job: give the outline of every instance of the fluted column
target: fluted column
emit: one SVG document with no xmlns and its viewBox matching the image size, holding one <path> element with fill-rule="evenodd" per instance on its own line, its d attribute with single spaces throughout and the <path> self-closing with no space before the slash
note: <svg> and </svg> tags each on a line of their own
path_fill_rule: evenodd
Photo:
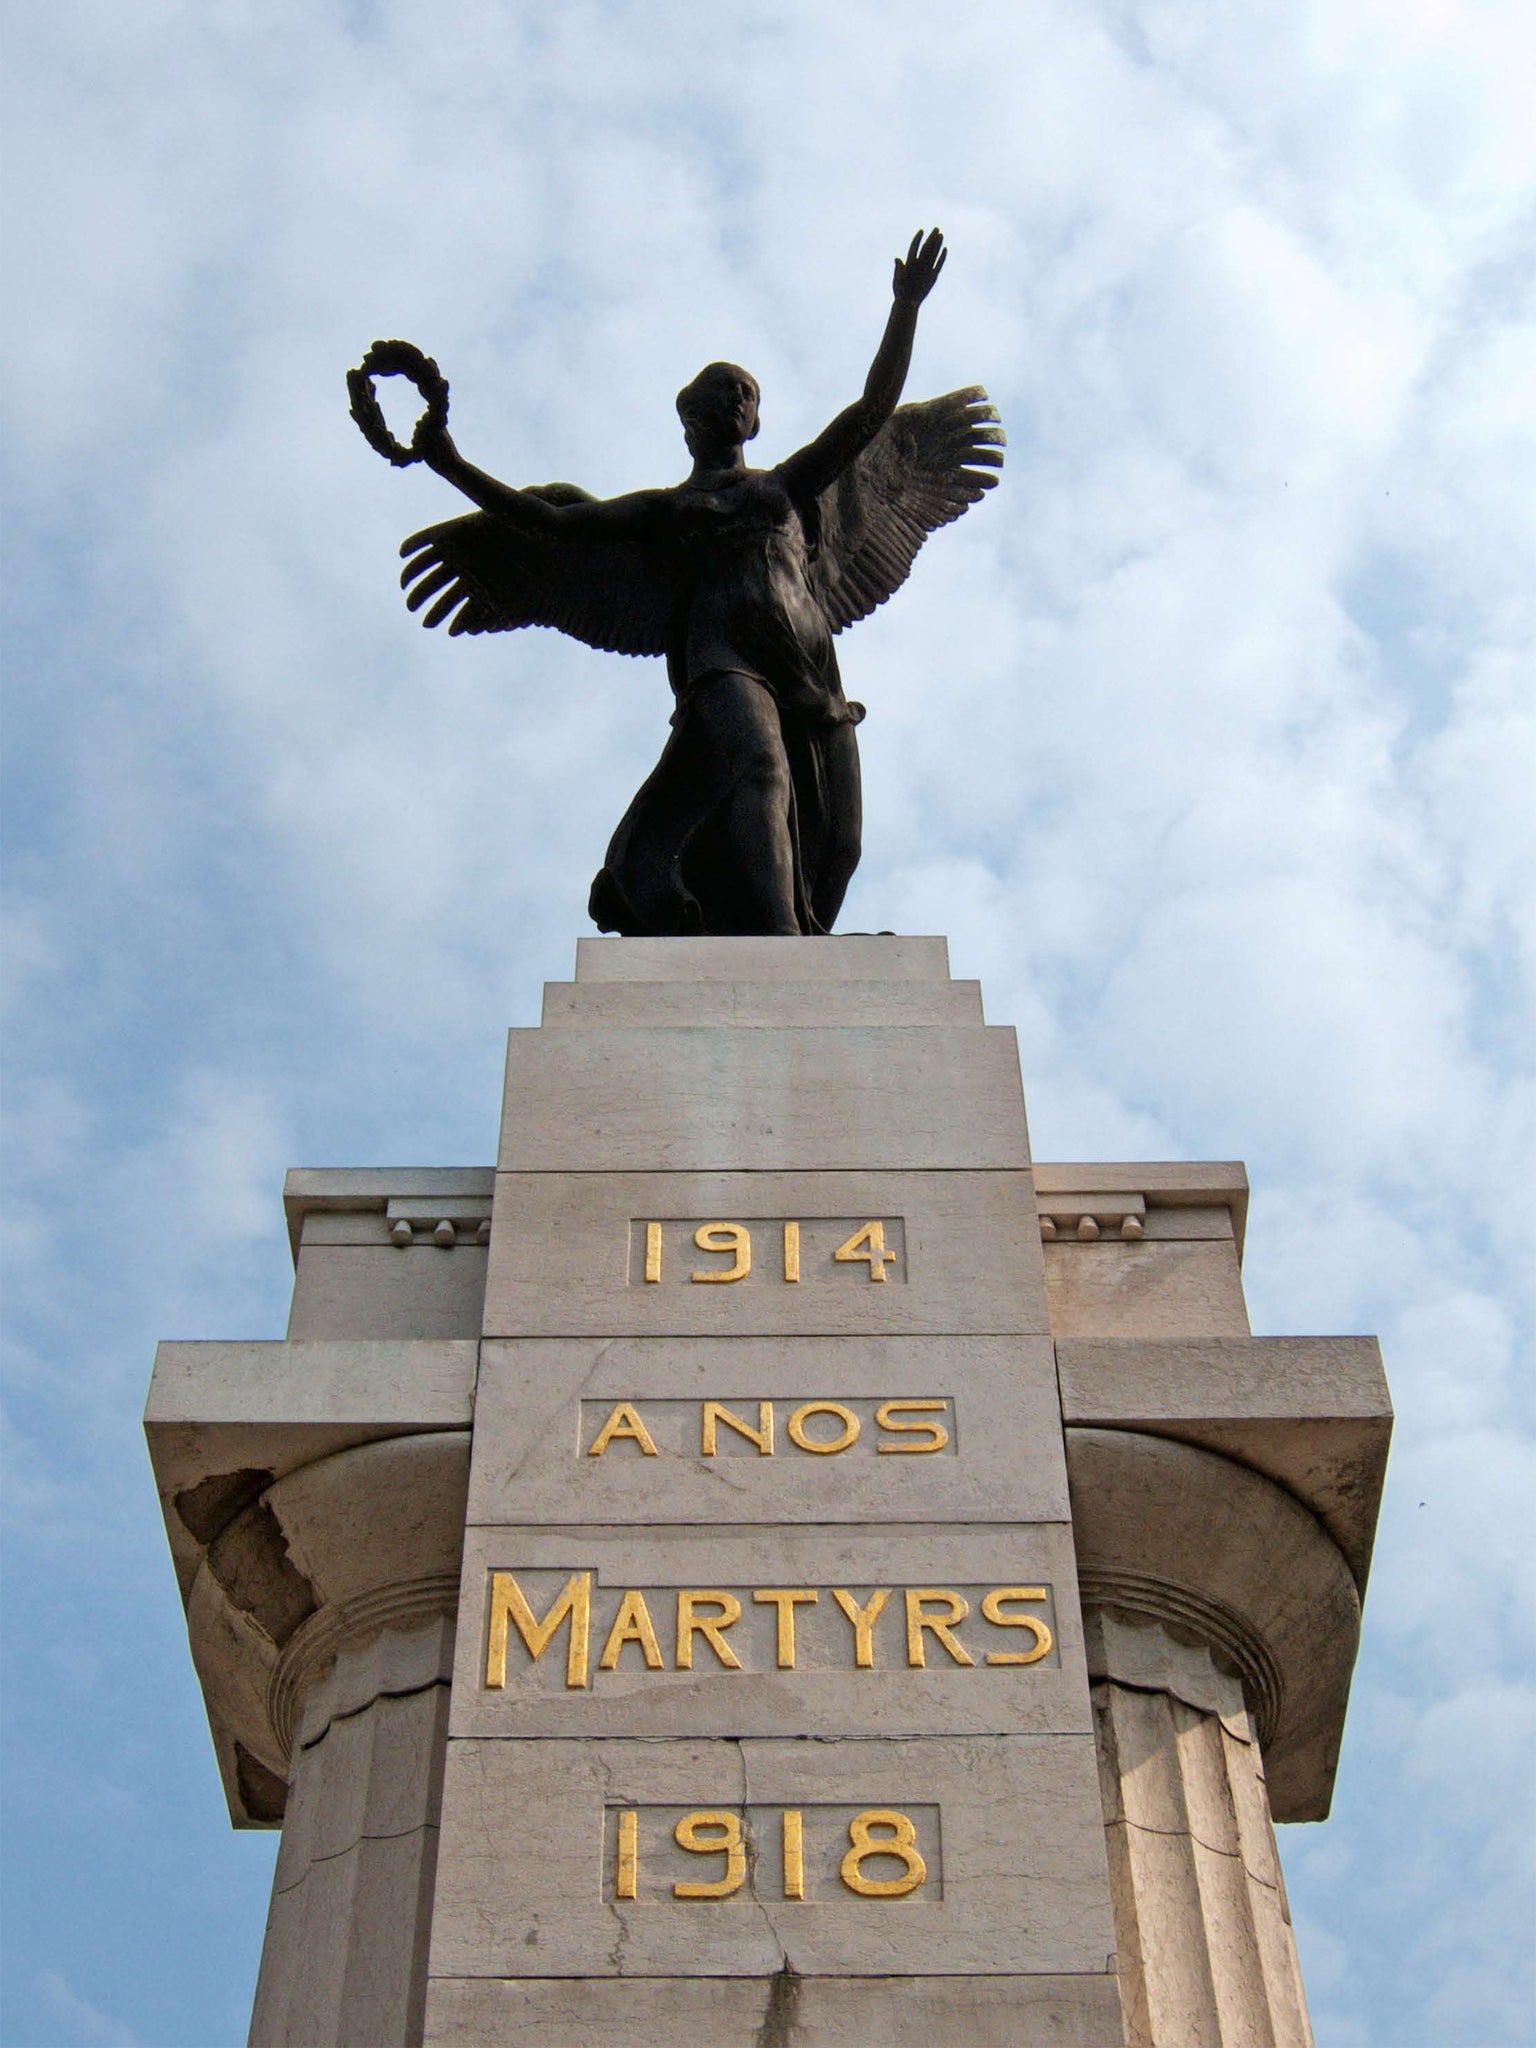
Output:
<svg viewBox="0 0 1536 2048">
<path fill-rule="evenodd" d="M 311 2048 L 311 2044 L 349 2044 L 349 2048 L 410 2048 L 421 2039 L 454 1633 L 452 1618 L 444 1614 L 413 1626 L 387 1627 L 340 1651 L 328 1676 L 310 1687 L 291 1763 L 288 1798 L 249 2039 L 252 2048 Z"/>
<path fill-rule="evenodd" d="M 1272 1825 L 1260 1750 L 1238 1679 L 1219 1672 L 1207 1647 L 1176 1639 L 1164 1626 L 1101 1612 L 1090 1615 L 1092 1688 L 1128 2048 L 1311 2048 L 1312 2038 Z"/>
<path fill-rule="evenodd" d="M 247 1811 L 283 1828 L 251 2031 L 251 2048 L 412 2048 L 420 2041 L 469 1462 L 469 1433 L 456 1430 L 390 1436 L 322 1456 L 253 1491 L 268 1474 L 251 1470 L 203 1487 L 191 1503 L 203 1548 L 187 1596 L 194 1655 L 232 1742 L 239 1793 Z"/>
<path fill-rule="evenodd" d="M 1309 1818 L 1326 1809 L 1337 1743 L 1339 1673 L 1347 1677 L 1358 1632 L 1359 1598 L 1346 1561 L 1322 1524 L 1287 1491 L 1242 1463 L 1175 1440 L 1133 1431 L 1077 1427 L 1066 1431 L 1086 1651 L 1094 1708 L 1127 2048 L 1311 2048 L 1312 2039 L 1273 1832 L 1271 1796 L 1283 1818 Z"/>
</svg>

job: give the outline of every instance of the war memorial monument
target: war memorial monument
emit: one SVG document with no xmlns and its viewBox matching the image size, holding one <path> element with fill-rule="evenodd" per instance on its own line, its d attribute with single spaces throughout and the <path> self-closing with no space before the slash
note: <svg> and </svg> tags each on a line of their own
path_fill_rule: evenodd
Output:
<svg viewBox="0 0 1536 2048">
<path fill-rule="evenodd" d="M 1391 1419 L 1374 1339 L 1252 1337 L 1240 1279 L 1248 1184 L 1235 1163 L 1032 1163 L 1014 1031 L 984 1022 L 978 985 L 950 978 L 943 938 L 830 934 L 860 850 L 858 707 L 844 697 L 832 642 L 902 584 L 923 541 L 996 483 L 1003 436 L 981 390 L 900 405 L 918 312 L 945 261 L 936 233 L 898 260 L 889 322 L 861 399 L 777 468 L 747 468 L 759 390 L 736 365 L 710 364 L 677 399 L 694 468 L 682 485 L 599 502 L 569 484 L 510 490 L 458 455 L 437 366 L 405 342 L 378 343 L 348 380 L 359 427 L 394 462 L 425 460 L 479 508 L 405 542 L 407 603 L 454 634 L 551 625 L 613 652 L 664 657 L 676 705 L 662 757 L 611 839 L 571 981 L 546 986 L 541 1026 L 511 1032 L 495 1166 L 292 1171 L 284 1190 L 296 1275 L 286 1341 L 163 1344 L 146 1429 L 232 1822 L 282 1831 L 250 2039 L 257 2048 L 676 2048 L 1302 2048 L 1311 2038 L 1272 1822 L 1324 1819 L 1333 1790 Z M 385 426 L 373 380 L 404 374 L 426 403 L 408 448 Z"/>
</svg>

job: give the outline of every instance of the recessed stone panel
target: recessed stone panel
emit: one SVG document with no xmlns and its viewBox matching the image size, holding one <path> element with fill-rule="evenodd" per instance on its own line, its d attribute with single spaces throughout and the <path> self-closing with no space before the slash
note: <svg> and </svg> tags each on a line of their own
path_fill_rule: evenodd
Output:
<svg viewBox="0 0 1536 2048">
<path fill-rule="evenodd" d="M 787 1967 L 803 1976 L 1066 1974 L 1102 1972 L 1114 1947 L 1093 1739 L 1086 1734 L 847 1741 L 454 1741 L 449 1744 L 431 1959 L 434 1977 L 620 1976 L 769 1977 Z M 720 1815 L 736 1816 L 745 1848 L 739 1866 L 724 1851 L 690 1853 L 699 1884 L 740 1882 L 724 1897 L 679 1897 L 651 1882 L 629 1899 L 616 1871 L 620 1815 L 635 1813 L 637 1874 L 646 1855 L 643 1815 L 699 1815 L 698 1842 L 718 1834 Z M 932 1843 L 943 1882 L 883 1896 L 854 1890 L 840 1877 L 844 1859 L 860 1848 L 859 1819 L 875 1843 L 896 1838 L 892 1815 L 909 1820 L 918 1856 Z M 773 1853 L 786 1812 L 802 1814 L 807 1858 L 837 1857 L 835 1896 L 785 1898 L 782 1852 Z M 915 1865 L 874 1849 L 850 1874 L 865 1881 L 898 1882 Z M 753 1842 L 747 1819 L 769 1843 Z"/>
<path fill-rule="evenodd" d="M 456 1736 L 837 1736 L 1086 1731 L 1090 1725 L 1070 1531 L 1063 1523 L 1023 1527 L 994 1524 L 889 1529 L 728 1527 L 711 1530 L 473 1528 L 467 1533 L 451 1729 Z"/>
<path fill-rule="evenodd" d="M 470 1522 L 642 1524 L 982 1522 L 1066 1521 L 1068 1506 L 1052 1346 L 1043 1338 L 740 1338 L 488 1339 L 482 1347 L 470 1504 Z"/>
<path fill-rule="evenodd" d="M 483 1324 L 486 1336 L 651 1335 L 740 1336 L 842 1334 L 1049 1333 L 1042 1253 L 1029 1175 L 1021 1172 L 847 1173 L 499 1174 Z M 752 1240 L 752 1272 L 738 1282 L 674 1280 L 669 1262 L 656 1283 L 646 1279 L 645 1226 L 742 1225 Z M 875 1282 L 869 1263 L 836 1261 L 815 1230 L 813 1249 L 830 1267 L 825 1276 L 798 1282 L 784 1278 L 783 1225 L 826 1220 L 886 1223 L 888 1247 L 900 1234 L 902 1280 Z M 724 1265 L 724 1253 L 688 1255 L 687 1274 Z M 668 1248 L 681 1252 L 675 1227 Z"/>
</svg>

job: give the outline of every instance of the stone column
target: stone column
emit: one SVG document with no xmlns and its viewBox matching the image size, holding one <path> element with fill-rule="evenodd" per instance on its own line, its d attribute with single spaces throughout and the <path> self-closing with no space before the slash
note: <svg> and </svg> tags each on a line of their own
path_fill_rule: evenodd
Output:
<svg viewBox="0 0 1536 2048">
<path fill-rule="evenodd" d="M 1031 1164 L 1011 1034 L 984 1026 L 977 986 L 949 979 L 941 940 L 584 941 L 575 982 L 547 988 L 542 1028 L 513 1034 L 499 1168 L 297 1171 L 285 1190 L 297 1275 L 287 1343 L 161 1345 L 145 1425 L 231 1822 L 283 1830 L 251 2039 L 256 2048 L 634 2048 L 678 2038 L 761 2048 L 1018 2048 L 1305 2048 L 1308 2027 L 1270 1824 L 1328 1815 L 1392 1418 L 1373 1339 L 1250 1337 L 1240 1278 L 1247 1178 L 1234 1162 Z"/>
<path fill-rule="evenodd" d="M 1094 1708 L 1127 2048 L 1311 2048 L 1312 2039 L 1273 1832 L 1265 1754 L 1292 1810 L 1326 1808 L 1338 1735 L 1338 1688 L 1347 1682 L 1358 1632 L 1358 1595 L 1344 1556 L 1317 1518 L 1278 1485 L 1236 1461 L 1178 1441 L 1125 1430 L 1068 1428 L 1067 1439 L 1087 1657 Z"/>
<path fill-rule="evenodd" d="M 287 1804 L 250 2035 L 250 2048 L 307 2048 L 320 2043 L 357 2048 L 409 2048 L 421 2038 L 454 1634 L 453 1620 L 439 1597 L 439 1612 L 420 1622 L 370 1627 L 339 1650 L 328 1674 L 302 1692 L 302 1721 L 292 1755 Z"/>
<path fill-rule="evenodd" d="M 1261 1752 L 1237 1676 L 1219 1670 L 1209 1649 L 1154 1622 L 1135 1622 L 1102 1608 L 1088 1616 L 1089 1657 L 1098 1743 L 1127 2048 L 1311 2048 L 1312 2038 L 1268 1803 Z"/>
<path fill-rule="evenodd" d="M 236 1780 L 247 1811 L 283 1826 L 251 2031 L 251 2048 L 409 2048 L 421 2034 L 469 1459 L 468 1434 L 447 1432 L 398 1436 L 349 1448 L 298 1467 L 241 1502 L 242 1487 L 272 1477 L 262 1470 L 220 1475 L 181 1505 L 205 1539 L 187 1600 L 194 1659 L 232 1727 Z M 236 1509 L 222 1522 L 216 1500 Z"/>
</svg>

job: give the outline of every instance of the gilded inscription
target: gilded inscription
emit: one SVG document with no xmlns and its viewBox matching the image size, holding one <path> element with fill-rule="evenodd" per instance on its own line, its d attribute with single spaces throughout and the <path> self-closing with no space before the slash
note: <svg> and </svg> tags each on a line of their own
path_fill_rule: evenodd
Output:
<svg viewBox="0 0 1536 2048">
<path fill-rule="evenodd" d="M 968 1670 L 980 1667 L 1030 1667 L 1053 1658 L 1052 1593 L 1046 1584 L 943 1588 L 773 1586 L 761 1587 L 603 1588 L 592 1570 L 571 1572 L 559 1586 L 559 1573 L 523 1574 L 546 1582 L 543 1590 L 531 1590 L 511 1570 L 490 1571 L 485 1645 L 485 1687 L 505 1689 L 510 1656 L 525 1674 L 539 1666 L 564 1635 L 564 1685 L 573 1691 L 589 1688 L 594 1643 L 597 1673 L 691 1671 L 741 1673 L 806 1670 Z"/>
<path fill-rule="evenodd" d="M 630 1279 L 646 1287 L 760 1285 L 775 1286 L 851 1279 L 848 1268 L 862 1268 L 864 1281 L 879 1284 L 906 1279 L 905 1224 L 902 1218 L 825 1218 L 641 1219 L 630 1221 Z"/>
<path fill-rule="evenodd" d="M 655 1458 L 662 1449 L 673 1455 L 698 1455 L 705 1459 L 744 1454 L 771 1458 L 788 1450 L 824 1459 L 857 1449 L 879 1456 L 918 1456 L 954 1452 L 954 1403 L 950 1397 L 825 1397 L 771 1400 L 736 1397 L 693 1402 L 676 1399 L 584 1400 L 580 1405 L 580 1450 L 585 1457 Z"/>
<path fill-rule="evenodd" d="M 905 1808 L 832 1806 L 675 1808 L 626 1806 L 608 1808 L 609 1833 L 604 1858 L 606 1883 L 615 1901 L 719 1903 L 745 1893 L 749 1899 L 799 1902 L 852 1897 L 875 1901 L 905 1899 L 926 1888 L 939 1895 L 939 1811 L 932 1805 L 915 1804 Z"/>
</svg>

